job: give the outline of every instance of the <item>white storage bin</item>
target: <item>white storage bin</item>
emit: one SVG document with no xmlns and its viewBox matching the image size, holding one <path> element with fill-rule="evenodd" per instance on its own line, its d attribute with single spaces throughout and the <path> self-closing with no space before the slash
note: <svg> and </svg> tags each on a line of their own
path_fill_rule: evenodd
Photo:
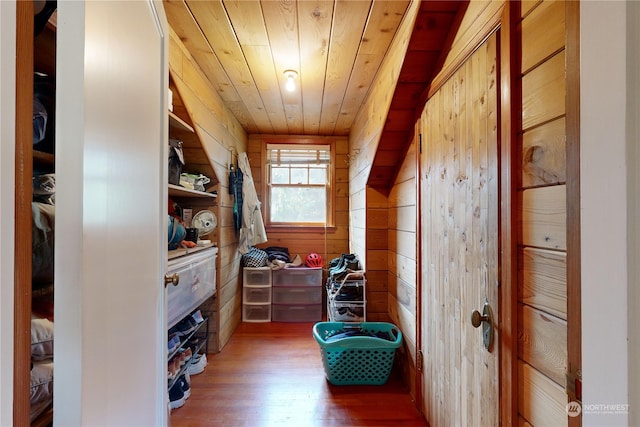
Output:
<svg viewBox="0 0 640 427">
<path fill-rule="evenodd" d="M 179 276 L 179 283 L 175 286 L 171 284 L 166 287 L 167 297 L 167 327 L 171 328 L 180 320 L 194 310 L 215 293 L 216 271 L 215 264 L 218 248 L 211 248 L 173 259 L 168 264 L 168 274 L 172 275 L 176 272 Z"/>
<path fill-rule="evenodd" d="M 286 268 L 279 270 L 274 270 L 273 273 L 272 280 L 273 286 L 322 286 L 322 268 Z"/>
<path fill-rule="evenodd" d="M 323 291 L 321 287 L 273 287 L 273 304 L 322 304 Z"/>
<path fill-rule="evenodd" d="M 321 304 L 316 304 L 312 305 L 273 305 L 272 320 L 282 322 L 316 322 L 322 320 L 322 308 Z"/>
<path fill-rule="evenodd" d="M 271 304 L 243 304 L 243 322 L 271 322 Z"/>
<path fill-rule="evenodd" d="M 271 286 L 271 269 L 268 267 L 243 267 L 243 286 Z"/>
<path fill-rule="evenodd" d="M 249 287 L 245 286 L 243 289 L 243 303 L 271 303 L 271 287 Z"/>
</svg>

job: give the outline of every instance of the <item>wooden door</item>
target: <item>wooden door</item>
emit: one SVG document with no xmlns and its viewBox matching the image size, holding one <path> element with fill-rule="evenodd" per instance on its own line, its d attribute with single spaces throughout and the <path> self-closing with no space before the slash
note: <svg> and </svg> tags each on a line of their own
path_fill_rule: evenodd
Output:
<svg viewBox="0 0 640 427">
<path fill-rule="evenodd" d="M 498 324 L 499 303 L 498 299 L 499 185 L 498 180 L 499 72 L 497 37 L 495 32 L 471 55 L 428 101 L 421 119 L 422 146 L 419 163 L 420 179 L 420 211 L 422 346 L 423 357 L 422 384 L 423 407 L 426 418 L 433 426 L 499 426 L 499 366 L 498 362 L 499 338 L 496 334 L 490 352 L 485 349 L 481 330 L 473 327 L 470 318 L 474 310 L 481 310 L 486 300 L 492 306 L 494 326 Z"/>
</svg>

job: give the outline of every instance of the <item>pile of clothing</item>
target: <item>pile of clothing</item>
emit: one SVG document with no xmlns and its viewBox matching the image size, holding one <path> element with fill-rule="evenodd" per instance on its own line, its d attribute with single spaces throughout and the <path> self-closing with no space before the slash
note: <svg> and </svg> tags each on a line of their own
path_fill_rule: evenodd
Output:
<svg viewBox="0 0 640 427">
<path fill-rule="evenodd" d="M 296 255 L 291 259 L 288 248 L 284 247 L 271 246 L 264 249 L 260 249 L 252 246 L 247 253 L 242 256 L 243 267 L 269 267 L 274 270 L 276 270 L 288 267 L 300 267 L 302 264 L 302 260 L 300 256 Z"/>
</svg>

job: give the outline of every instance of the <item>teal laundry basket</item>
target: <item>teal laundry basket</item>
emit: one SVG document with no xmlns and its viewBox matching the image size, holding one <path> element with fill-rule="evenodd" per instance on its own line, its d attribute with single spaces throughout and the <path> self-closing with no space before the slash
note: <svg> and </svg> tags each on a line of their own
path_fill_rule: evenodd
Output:
<svg viewBox="0 0 640 427">
<path fill-rule="evenodd" d="M 387 382 L 392 369 L 396 350 L 402 343 L 402 332 L 392 323 L 378 322 L 346 323 L 341 322 L 319 322 L 314 325 L 313 334 L 320 347 L 324 370 L 329 383 L 336 385 L 381 385 Z"/>
</svg>

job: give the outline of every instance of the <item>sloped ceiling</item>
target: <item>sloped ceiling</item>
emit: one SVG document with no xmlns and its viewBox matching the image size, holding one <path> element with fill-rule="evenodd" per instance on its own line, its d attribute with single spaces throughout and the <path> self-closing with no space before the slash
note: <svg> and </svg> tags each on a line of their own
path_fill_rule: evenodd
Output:
<svg viewBox="0 0 640 427">
<path fill-rule="evenodd" d="M 168 22 L 196 61 L 225 104 L 234 114 L 248 134 L 319 135 L 348 135 L 354 120 L 365 99 L 409 5 L 409 0 L 296 1 L 292 0 L 164 0 Z M 450 1 L 423 1 L 396 89 L 380 143 L 379 154 L 375 158 L 370 186 L 388 187 L 409 143 L 417 108 L 422 108 L 425 88 L 437 67 L 457 12 L 466 2 Z M 287 69 L 296 71 L 296 88 L 292 93 L 285 89 Z"/>
</svg>

